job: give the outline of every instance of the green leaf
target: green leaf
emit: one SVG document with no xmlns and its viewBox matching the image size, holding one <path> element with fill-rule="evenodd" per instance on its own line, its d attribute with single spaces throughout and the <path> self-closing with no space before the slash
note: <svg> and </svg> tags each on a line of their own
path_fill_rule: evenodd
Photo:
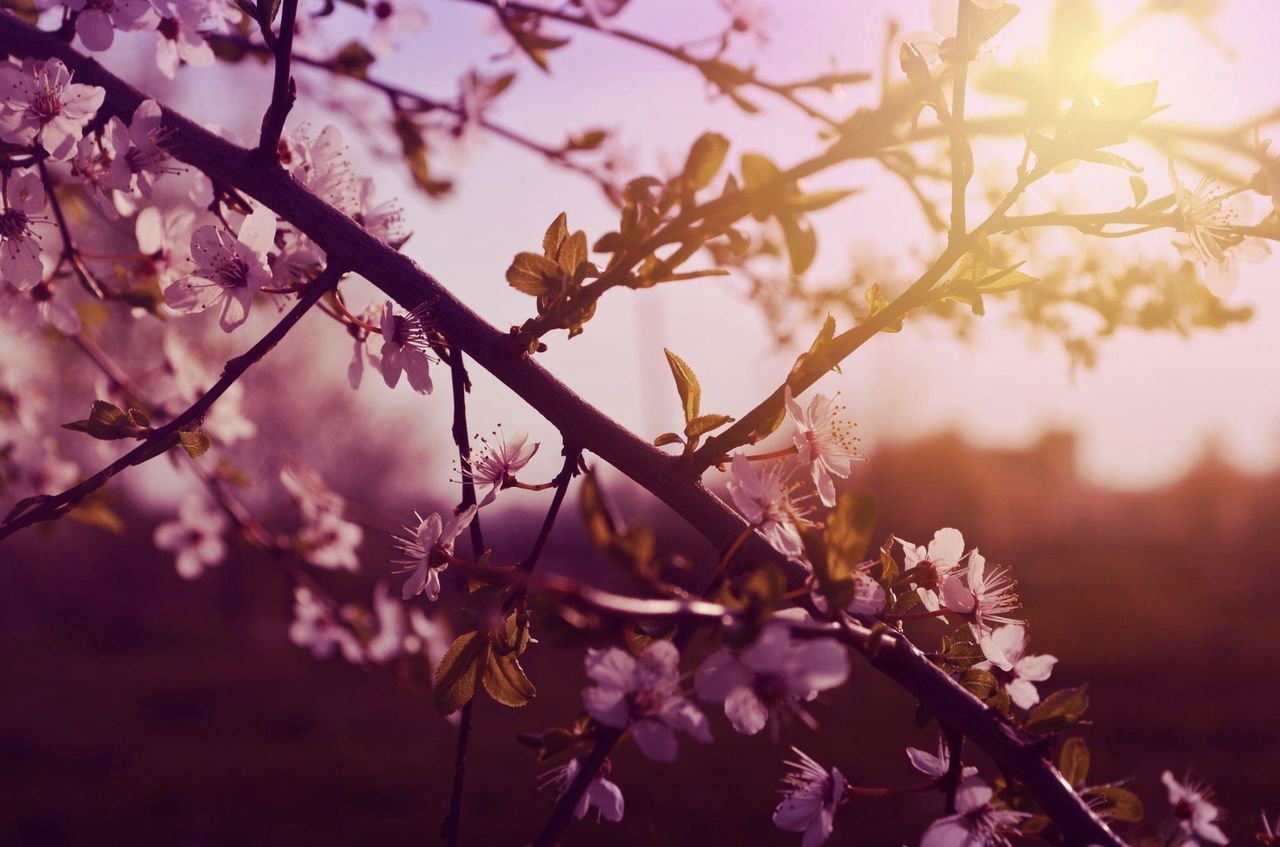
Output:
<svg viewBox="0 0 1280 847">
<path fill-rule="evenodd" d="M 696 139 L 689 151 L 682 174 L 686 185 L 692 191 L 700 190 L 710 184 L 722 167 L 730 145 L 729 140 L 723 135 L 713 132 L 706 132 Z"/>
<path fill-rule="evenodd" d="M 1080 156 L 1083 160 L 1120 168 L 1136 173 L 1142 172 L 1143 168 L 1125 157 L 1111 152 L 1098 150 Z"/>
<path fill-rule="evenodd" d="M 722 426 L 733 421 L 733 417 L 721 414 L 710 414 L 697 417 L 687 423 L 685 429 L 685 436 L 691 439 L 697 438 Z"/>
<path fill-rule="evenodd" d="M 829 558 L 834 560 L 832 570 L 840 578 L 851 576 L 866 554 L 877 519 L 878 507 L 876 496 L 869 492 L 848 491 L 841 494 L 826 521 L 826 536 Z"/>
<path fill-rule="evenodd" d="M 1096 812 L 1113 821 L 1123 823 L 1139 823 L 1145 814 L 1141 800 L 1132 792 L 1124 788 L 1107 786 L 1083 788 L 1081 795 Z"/>
<path fill-rule="evenodd" d="M 1149 194 L 1149 187 L 1143 178 L 1136 176 L 1129 176 L 1129 180 L 1134 198 L 1134 206 L 1140 206 Z"/>
<path fill-rule="evenodd" d="M 1060 752 L 1058 767 L 1064 778 L 1073 787 L 1078 788 L 1084 784 L 1088 776 L 1091 760 L 1089 749 L 1083 739 L 1073 736 L 1065 741 Z"/>
<path fill-rule="evenodd" d="M 777 217 L 783 232 L 793 274 L 801 276 L 811 265 L 817 253 L 817 237 L 811 226 L 803 216 L 784 214 Z"/>
<path fill-rule="evenodd" d="M 436 671 L 433 696 L 435 707 L 443 715 L 452 714 L 473 698 L 481 669 L 486 667 L 489 651 L 488 640 L 476 632 L 468 632 L 458 637 L 443 657 Z"/>
<path fill-rule="evenodd" d="M 536 694 L 536 689 L 525 674 L 515 653 L 502 654 L 496 651 L 490 651 L 482 678 L 483 686 L 494 700 L 509 707 L 518 708 L 528 704 Z"/>
<path fill-rule="evenodd" d="M 758 189 L 776 180 L 780 175 L 780 170 L 769 158 L 761 154 L 753 153 L 746 153 L 742 156 L 741 165 L 744 189 L 749 191 Z"/>
<path fill-rule="evenodd" d="M 123 519 L 108 505 L 100 498 L 91 498 L 82 502 L 65 515 L 71 519 L 84 524 L 102 529 L 115 535 L 123 535 L 126 529 Z"/>
<path fill-rule="evenodd" d="M 659 447 L 675 444 L 684 444 L 684 438 L 680 435 L 674 432 L 666 432 L 656 437 L 652 442 L 654 446 Z"/>
<path fill-rule="evenodd" d="M 547 229 L 542 244 L 545 258 L 556 259 L 561 246 L 569 234 L 567 223 L 567 213 L 562 211 Z"/>
<path fill-rule="evenodd" d="M 868 288 L 863 295 L 868 307 L 867 320 L 886 308 L 889 304 L 889 300 L 884 296 L 880 283 L 875 283 Z M 884 332 L 892 333 L 901 331 L 904 323 L 900 319 L 887 325 L 880 330 Z"/>
<path fill-rule="evenodd" d="M 974 668 L 970 668 L 963 673 L 958 680 L 960 685 L 979 699 L 985 701 L 1000 689 L 1000 684 L 994 675 L 987 671 Z"/>
<path fill-rule="evenodd" d="M 675 381 L 681 402 L 686 424 L 699 417 L 701 389 L 695 374 L 687 364 L 670 350 L 664 348 L 668 363 Z"/>
<path fill-rule="evenodd" d="M 1076 688 L 1055 691 L 1042 701 L 1029 715 L 1024 728 L 1031 733 L 1055 732 L 1078 724 L 1082 716 L 1088 707 L 1087 684 Z"/>
<path fill-rule="evenodd" d="M 187 431 L 178 432 L 179 444 L 192 458 L 197 458 L 205 454 L 212 446 L 212 441 L 209 435 L 201 431 L 186 432 Z"/>
<path fill-rule="evenodd" d="M 557 289 L 556 281 L 560 279 L 561 270 L 557 263 L 544 256 L 529 252 L 518 253 L 506 273 L 506 279 L 511 286 L 524 293 L 536 296 L 542 296 L 554 293 Z"/>
</svg>

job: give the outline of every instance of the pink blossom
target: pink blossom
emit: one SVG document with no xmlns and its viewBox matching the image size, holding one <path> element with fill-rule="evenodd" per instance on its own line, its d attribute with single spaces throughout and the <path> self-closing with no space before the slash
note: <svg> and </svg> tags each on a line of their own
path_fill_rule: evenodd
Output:
<svg viewBox="0 0 1280 847">
<path fill-rule="evenodd" d="M 154 28 L 159 22 L 159 17 L 147 0 L 62 0 L 61 4 L 69 10 L 78 12 L 75 22 L 75 30 L 86 50 L 94 53 L 108 50 L 114 42 L 114 30 L 136 31 Z"/>
<path fill-rule="evenodd" d="M 1014 590 L 1016 586 L 1007 568 L 997 566 L 987 573 L 984 557 L 975 549 L 969 554 L 967 571 L 963 578 L 959 573 L 948 576 L 943 586 L 944 603 L 947 609 L 967 617 L 975 637 L 981 639 L 990 629 L 992 623 L 1013 624 L 1020 622 L 1007 616 L 1020 607 L 1020 601 Z"/>
<path fill-rule="evenodd" d="M 527 465 L 540 446 L 538 442 L 530 443 L 525 432 L 517 432 L 510 441 L 500 429 L 495 431 L 493 438 L 479 437 L 479 447 L 471 457 L 464 477 L 479 489 L 488 489 L 481 498 L 479 505 L 486 506 L 493 502 L 508 480 Z"/>
<path fill-rule="evenodd" d="M 387 386 L 393 388 L 398 384 L 401 374 L 405 374 L 411 387 L 420 394 L 430 394 L 432 389 L 429 367 L 433 359 L 421 313 L 402 315 L 396 314 L 392 302 L 387 299 L 382 313 L 381 324 L 383 344 L 380 352 L 381 362 L 380 368 Z"/>
<path fill-rule="evenodd" d="M 163 16 L 157 29 L 159 37 L 156 44 L 156 64 L 161 73 L 172 80 L 180 63 L 185 63 L 195 66 L 211 66 L 214 62 L 214 53 L 199 31 L 204 22 L 206 9 L 210 5 L 203 0 L 164 0 L 156 4 Z"/>
<path fill-rule="evenodd" d="M 803 549 L 799 530 L 803 509 L 792 499 L 793 485 L 788 482 L 788 472 L 783 462 L 767 461 L 758 473 L 752 463 L 744 454 L 736 454 L 732 461 L 732 478 L 728 485 L 729 492 L 737 508 L 752 525 L 758 529 L 774 548 L 784 555 L 795 560 L 802 559 Z"/>
<path fill-rule="evenodd" d="M 200 576 L 206 568 L 221 563 L 226 556 L 226 545 L 222 537 L 227 525 L 226 516 L 214 505 L 202 496 L 194 495 L 180 500 L 177 519 L 161 524 L 155 529 L 153 539 L 157 548 L 176 554 L 176 569 L 181 576 L 187 579 L 194 579 Z"/>
<path fill-rule="evenodd" d="M 105 99 L 105 91 L 101 87 L 71 83 L 72 74 L 61 61 L 54 59 L 38 62 L 28 59 L 19 68 L 8 64 L 0 69 L 0 137 L 15 144 L 39 144 L 54 159 L 65 160 L 71 157 L 87 123 L 93 118 Z"/>
<path fill-rule="evenodd" d="M 974 776 L 961 782 L 955 798 L 957 813 L 935 820 L 924 833 L 919 847 L 1009 847 L 1009 837 L 1020 823 L 1032 815 L 995 807 L 992 803 L 994 792 L 986 783 Z"/>
<path fill-rule="evenodd" d="M 681 693 L 679 686 L 679 651 L 668 641 L 655 641 L 638 658 L 621 649 L 589 650 L 585 662 L 586 672 L 594 684 L 583 691 L 584 706 L 592 716 L 606 726 L 629 729 L 641 751 L 655 761 L 674 761 L 677 753 L 676 729 L 687 733 L 699 742 L 706 743 L 712 740 L 708 722 L 700 710 Z"/>
<path fill-rule="evenodd" d="M 338 649 L 346 660 L 353 663 L 364 661 L 364 651 L 359 641 L 349 628 L 337 620 L 331 610 L 306 588 L 297 588 L 295 592 L 294 617 L 288 632 L 290 640 L 295 645 L 309 649 L 316 659 L 327 659 Z"/>
<path fill-rule="evenodd" d="M 264 206 L 246 217 L 237 236 L 220 227 L 208 225 L 196 229 L 191 238 L 192 258 L 196 266 L 195 272 L 171 285 L 165 291 L 166 304 L 180 312 L 194 313 L 219 304 L 221 309 L 219 322 L 224 331 L 231 332 L 246 321 L 255 294 L 271 278 L 264 257 L 272 242 L 276 228 L 276 217 Z"/>
<path fill-rule="evenodd" d="M 833 405 L 831 399 L 822 394 L 815 394 L 807 408 L 802 408 L 792 396 L 789 384 L 784 391 L 785 405 L 789 416 L 797 427 L 793 437 L 801 465 L 808 465 L 823 505 L 830 507 L 835 505 L 835 487 L 833 477 L 847 478 L 852 470 L 852 462 L 862 458 L 853 446 L 852 426 L 839 417 L 843 407 Z"/>
<path fill-rule="evenodd" d="M 958 569 L 964 554 L 964 541 L 960 532 L 952 528 L 945 528 L 937 531 L 927 548 L 915 545 L 902 539 L 897 538 L 903 549 L 905 570 L 910 573 L 923 606 L 929 611 L 938 611 L 941 607 L 939 591 L 947 578 Z"/>
<path fill-rule="evenodd" d="M 1023 709 L 1029 709 L 1040 701 L 1040 696 L 1034 683 L 1047 681 L 1058 659 L 1050 655 L 1026 655 L 1029 638 L 1024 627 L 1017 624 L 1009 624 L 995 629 L 979 639 L 979 645 L 988 660 L 975 666 L 993 673 L 1004 686 L 1014 704 Z"/>
<path fill-rule="evenodd" d="M 170 156 L 163 146 L 166 134 L 162 126 L 162 110 L 155 100 L 146 100 L 135 109 L 130 123 L 127 127 L 119 118 L 113 116 L 108 124 L 107 133 L 113 148 L 110 177 L 112 186 L 118 190 L 132 194 L 135 190 L 143 197 L 150 197 L 155 180 L 161 174 L 176 170 L 167 166 Z"/>
<path fill-rule="evenodd" d="M 942 778 L 950 769 L 950 747 L 944 736 L 939 736 L 937 751 L 936 755 L 917 748 L 907 748 L 906 753 L 911 765 L 920 772 L 937 780 Z M 977 775 L 978 769 L 966 766 L 961 769 L 961 779 L 967 779 Z"/>
<path fill-rule="evenodd" d="M 738 732 L 749 735 L 759 732 L 772 716 L 779 718 L 787 714 L 795 714 L 808 724 L 816 725 L 800 704 L 815 698 L 819 692 L 841 686 L 848 677 L 849 665 L 847 650 L 832 639 L 794 640 L 784 624 L 772 624 L 766 626 L 754 643 L 739 652 L 724 647 L 707 658 L 695 673 L 695 689 L 702 700 L 710 702 L 722 702 L 725 714 Z"/>
<path fill-rule="evenodd" d="M 802 847 L 817 847 L 828 839 L 833 829 L 835 811 L 844 800 L 847 790 L 847 781 L 837 768 L 826 769 L 793 745 L 792 751 L 797 758 L 786 762 L 791 771 L 784 776 L 783 799 L 774 812 L 773 823 L 784 831 L 803 832 Z"/>
<path fill-rule="evenodd" d="M 397 35 L 415 35 L 425 30 L 428 22 L 427 15 L 419 5 L 409 0 L 378 0 L 370 5 L 375 21 L 369 34 L 368 45 L 370 51 L 376 58 L 383 58 L 393 53 L 396 47 Z"/>
<path fill-rule="evenodd" d="M 592 807 L 596 808 L 599 817 L 611 822 L 617 822 L 622 819 L 624 811 L 624 799 L 620 788 L 606 778 L 610 762 L 606 759 L 601 770 L 588 785 L 575 808 L 574 815 L 576 819 L 583 819 Z M 560 766 L 549 770 L 543 774 L 540 787 L 554 786 L 561 797 L 566 792 L 576 779 L 581 769 L 579 761 L 575 758 Z"/>
<path fill-rule="evenodd" d="M 437 512 L 425 518 L 415 514 L 419 521 L 415 528 L 405 526 L 406 536 L 395 538 L 393 542 L 403 557 L 393 562 L 405 566 L 398 572 L 413 571 L 403 587 L 402 597 L 406 600 L 425 592 L 429 600 L 433 602 L 439 598 L 441 589 L 440 574 L 448 567 L 457 537 L 471 524 L 479 507 L 472 505 L 445 523 Z"/>
<path fill-rule="evenodd" d="M 1162 775 L 1162 781 L 1166 787 L 1168 800 L 1173 809 L 1178 826 L 1185 837 L 1181 844 L 1187 847 L 1194 847 L 1203 841 L 1224 846 L 1229 840 L 1216 823 L 1220 815 L 1220 810 L 1213 801 L 1211 790 L 1202 784 L 1193 781 L 1189 774 L 1181 781 L 1177 780 L 1170 771 L 1165 770 Z"/>
<path fill-rule="evenodd" d="M 46 197 L 40 177 L 32 171 L 10 173 L 4 193 L 4 209 L 0 217 L 0 276 L 22 289 L 28 289 L 40 282 L 43 276 L 39 241 L 32 226 L 48 223 L 37 217 L 44 210 Z"/>
</svg>

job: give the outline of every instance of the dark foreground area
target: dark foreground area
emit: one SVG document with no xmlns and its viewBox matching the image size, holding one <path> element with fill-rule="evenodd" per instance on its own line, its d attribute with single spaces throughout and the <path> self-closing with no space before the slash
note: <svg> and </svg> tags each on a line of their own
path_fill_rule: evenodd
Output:
<svg viewBox="0 0 1280 847">
<path fill-rule="evenodd" d="M 0 603 L 0 845 L 390 845 L 435 843 L 452 775 L 455 729 L 435 714 L 423 682 L 313 658 L 288 643 L 289 590 L 269 564 L 243 552 L 195 583 L 184 582 L 149 544 L 149 526 L 123 539 L 68 523 L 44 539 L 33 533 L 0 549 L 5 584 Z M 1076 479 L 1070 438 L 1052 437 L 1025 453 L 977 451 L 948 438 L 880 451 L 859 481 L 882 498 L 880 530 L 924 542 L 940 525 L 956 526 L 990 558 L 1015 565 L 1033 634 L 1033 650 L 1061 657 L 1054 685 L 1090 684 L 1093 726 L 1086 729 L 1096 781 L 1133 777 L 1153 820 L 1166 811 L 1158 773 L 1194 767 L 1233 813 L 1223 827 L 1236 843 L 1252 842 L 1259 808 L 1280 812 L 1280 730 L 1280 638 L 1280 479 L 1243 477 L 1210 460 L 1174 486 L 1156 492 L 1121 494 L 1089 488 Z M 627 747 L 615 757 L 614 778 L 627 796 L 622 824 L 572 827 L 567 844 L 799 844 L 769 824 L 785 745 L 737 735 L 715 715 L 716 744 L 703 747 L 683 739 L 679 764 L 655 765 Z M 487 700 L 478 704 L 465 809 L 464 836 L 468 844 L 519 844 L 532 839 L 552 807 L 553 795 L 535 790 L 540 767 L 512 736 L 567 721 L 579 707 L 580 658 L 535 646 L 526 665 L 540 695 L 526 710 L 509 711 Z M 795 727 L 785 735 L 861 784 L 906 785 L 916 781 L 901 750 L 906 743 L 932 748 L 932 731 L 915 729 L 913 701 L 856 659 L 851 683 L 815 710 L 825 725 L 819 734 Z M 835 844 L 910 845 L 942 806 L 936 794 L 889 800 L 856 799 L 838 814 Z M 580 530 L 568 519 L 558 527 L 552 549 L 578 551 L 553 564 L 568 572 L 612 567 L 582 546 Z M 365 571 L 381 575 L 386 539 L 369 539 Z"/>
</svg>

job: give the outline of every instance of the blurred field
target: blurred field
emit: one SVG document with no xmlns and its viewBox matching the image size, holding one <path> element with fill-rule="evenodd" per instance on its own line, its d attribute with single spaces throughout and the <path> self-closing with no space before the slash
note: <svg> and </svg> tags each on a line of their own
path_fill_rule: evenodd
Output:
<svg viewBox="0 0 1280 847">
<path fill-rule="evenodd" d="M 286 640 L 289 592 L 270 564 L 243 553 L 194 584 L 181 581 L 149 544 L 149 526 L 121 539 L 67 523 L 44 539 L 31 534 L 3 548 L 5 586 L 0 600 L 0 845 L 318 845 L 434 843 L 450 779 L 455 730 L 434 714 L 422 682 L 313 659 Z M 1057 685 L 1090 682 L 1096 726 L 1085 731 L 1100 781 L 1133 776 L 1154 817 L 1164 812 L 1158 772 L 1194 766 L 1235 813 L 1225 827 L 1235 842 L 1251 842 L 1258 808 L 1280 805 L 1275 791 L 1280 740 L 1273 722 L 1280 709 L 1276 609 L 1280 607 L 1280 479 L 1244 477 L 1211 460 L 1166 490 L 1123 494 L 1088 487 L 1075 476 L 1072 439 L 1053 435 L 1028 452 L 984 452 L 950 437 L 881 450 L 862 468 L 860 482 L 882 498 L 880 530 L 924 541 L 941 525 L 955 525 L 991 559 L 1015 565 L 1033 630 L 1033 649 L 1061 656 Z M 735 735 L 718 715 L 714 746 L 683 745 L 677 766 L 648 763 L 628 748 L 615 757 L 614 777 L 627 795 L 622 825 L 578 825 L 570 832 L 570 844 L 799 844 L 769 824 L 784 745 Z M 535 646 L 527 663 L 540 695 L 528 709 L 512 713 L 488 701 L 479 704 L 463 831 L 470 844 L 519 844 L 535 835 L 554 798 L 535 789 L 538 764 L 511 736 L 565 721 L 576 711 L 582 679 L 578 657 Z M 820 735 L 795 727 L 784 736 L 866 785 L 914 782 L 901 749 L 906 742 L 932 747 L 932 734 L 914 729 L 912 701 L 857 662 L 852 683 L 818 708 Z M 833 844 L 909 845 L 942 805 L 935 795 L 888 801 L 856 800 L 840 812 Z M 607 568 L 566 519 L 552 543 L 561 571 Z M 386 538 L 374 537 L 363 550 L 368 573 L 383 574 Z M 509 521 L 514 546 L 523 547 L 530 516 Z M 363 597 L 368 586 L 337 578 L 333 585 Z"/>
</svg>

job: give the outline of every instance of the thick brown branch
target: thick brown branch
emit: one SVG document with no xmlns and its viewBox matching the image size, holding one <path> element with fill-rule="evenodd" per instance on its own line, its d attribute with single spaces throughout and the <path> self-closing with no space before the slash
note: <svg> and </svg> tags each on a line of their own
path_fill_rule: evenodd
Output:
<svg viewBox="0 0 1280 847">
<path fill-rule="evenodd" d="M 171 110 L 164 110 L 164 123 L 172 138 L 172 152 L 177 158 L 262 202 L 324 247 L 329 258 L 372 281 L 405 309 L 427 308 L 452 349 L 462 349 L 557 427 L 567 441 L 595 453 L 648 490 L 697 528 L 716 549 L 724 549 L 740 534 L 745 522 L 705 489 L 691 469 L 646 443 L 587 403 L 529 358 L 511 355 L 503 333 L 487 323 L 410 260 L 369 235 L 353 221 L 300 187 L 280 168 L 264 168 L 257 156 L 216 136 Z M 895 637 L 876 654 L 871 663 L 920 699 L 931 712 L 944 715 L 1021 780 L 1072 844 L 1121 847 L 1121 843 L 1033 746 L 1028 746 L 1019 733 L 960 687 L 903 638 Z M 145 96 L 58 40 L 7 15 L 0 15 L 0 49 L 18 57 L 58 58 L 74 71 L 77 81 L 106 89 L 105 111 L 130 116 Z M 744 552 L 762 559 L 774 555 L 762 538 L 753 534 Z"/>
</svg>

